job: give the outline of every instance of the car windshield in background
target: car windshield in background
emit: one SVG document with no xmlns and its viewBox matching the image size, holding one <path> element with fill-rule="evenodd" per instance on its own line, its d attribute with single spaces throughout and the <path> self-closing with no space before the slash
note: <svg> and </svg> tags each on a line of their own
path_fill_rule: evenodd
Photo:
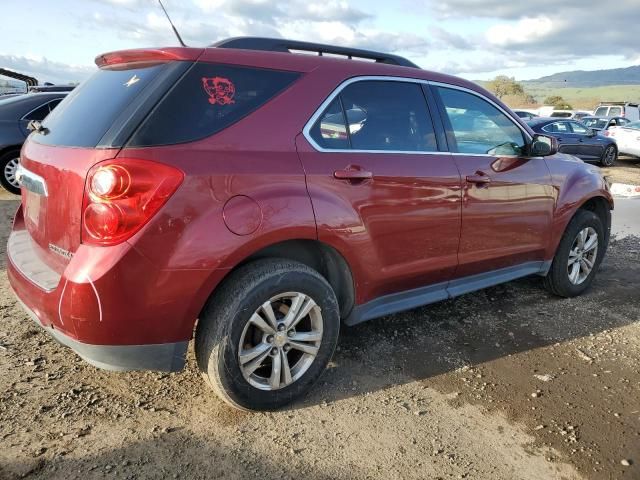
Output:
<svg viewBox="0 0 640 480">
<path fill-rule="evenodd" d="M 553 113 L 549 116 L 556 118 L 569 118 L 573 115 L 572 114 L 571 112 L 551 112 Z"/>
<path fill-rule="evenodd" d="M 590 128 L 599 129 L 605 129 L 608 123 L 608 120 L 604 119 L 586 119 L 582 120 L 582 122 L 586 127 Z"/>
</svg>

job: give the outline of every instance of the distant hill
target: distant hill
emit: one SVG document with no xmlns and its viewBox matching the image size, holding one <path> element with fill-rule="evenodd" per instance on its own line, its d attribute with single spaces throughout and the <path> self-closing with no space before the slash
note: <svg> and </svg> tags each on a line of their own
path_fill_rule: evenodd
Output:
<svg viewBox="0 0 640 480">
<path fill-rule="evenodd" d="M 574 88 L 599 87 L 617 85 L 640 85 L 640 65 L 629 67 L 603 70 L 587 71 L 576 71 L 562 72 L 532 80 L 522 81 L 523 86 L 543 86 L 553 88 Z"/>
</svg>

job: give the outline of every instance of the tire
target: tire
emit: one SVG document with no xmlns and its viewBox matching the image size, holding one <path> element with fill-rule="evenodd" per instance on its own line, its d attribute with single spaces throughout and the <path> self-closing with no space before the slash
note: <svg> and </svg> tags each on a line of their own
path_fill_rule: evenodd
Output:
<svg viewBox="0 0 640 480">
<path fill-rule="evenodd" d="M 600 164 L 604 167 L 609 167 L 614 166 L 617 159 L 618 153 L 617 148 L 614 144 L 609 144 L 604 150 L 602 155 L 600 159 Z"/>
<path fill-rule="evenodd" d="M 12 150 L 0 156 L 0 184 L 8 191 L 13 194 L 20 194 L 20 189 L 15 180 L 15 168 L 19 162 L 20 150 Z"/>
<path fill-rule="evenodd" d="M 549 271 L 544 282 L 547 289 L 552 293 L 561 297 L 573 297 L 581 294 L 590 286 L 606 251 L 605 229 L 601 220 L 593 211 L 579 210 L 569 223 L 561 240 Z M 597 239 L 597 245 L 589 251 L 583 247 L 583 253 L 576 255 L 576 248 L 580 251 L 578 235 L 585 230 L 590 240 L 594 232 Z M 588 273 L 583 269 L 584 264 L 577 259 L 591 260 L 592 266 Z M 572 276 L 575 272 L 575 263 L 578 263 L 578 276 L 572 281 Z M 595 252 L 595 257 L 590 257 L 591 252 Z M 574 262 L 569 266 L 570 257 Z M 589 240 L 587 240 L 585 247 L 589 246 Z"/>
<path fill-rule="evenodd" d="M 204 378 L 223 401 L 238 409 L 259 411 L 277 409 L 295 400 L 308 391 L 325 369 L 337 345 L 340 323 L 338 304 L 332 288 L 319 273 L 303 264 L 283 259 L 265 259 L 247 264 L 231 274 L 209 299 L 197 326 L 195 338 L 195 351 L 198 366 Z M 288 320 L 286 314 L 295 300 L 298 304 L 298 312 L 303 313 L 311 308 L 291 330 L 278 331 L 270 326 L 276 323 L 278 329 Z M 271 320 L 263 306 L 271 304 L 274 315 Z M 285 377 L 285 364 L 290 366 L 291 376 Z M 299 340 L 305 334 L 316 341 Z M 311 307 L 306 299 L 312 299 L 316 305 Z M 274 374 L 276 364 L 280 366 L 279 374 Z M 250 373 L 256 364 L 262 365 Z M 241 364 L 241 352 L 244 356 Z M 259 350 L 259 355 L 252 357 Z"/>
</svg>

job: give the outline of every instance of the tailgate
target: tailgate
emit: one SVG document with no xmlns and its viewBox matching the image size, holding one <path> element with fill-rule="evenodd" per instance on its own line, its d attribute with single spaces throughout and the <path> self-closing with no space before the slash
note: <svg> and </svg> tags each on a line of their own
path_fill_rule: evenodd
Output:
<svg viewBox="0 0 640 480">
<path fill-rule="evenodd" d="M 31 238 L 33 249 L 41 261 L 56 272 L 61 274 L 81 242 L 82 204 L 86 174 L 95 163 L 117 156 L 119 149 L 92 149 L 61 147 L 44 145 L 28 140 L 21 153 L 21 164 L 25 178 L 22 183 L 22 198 L 25 228 Z"/>
</svg>

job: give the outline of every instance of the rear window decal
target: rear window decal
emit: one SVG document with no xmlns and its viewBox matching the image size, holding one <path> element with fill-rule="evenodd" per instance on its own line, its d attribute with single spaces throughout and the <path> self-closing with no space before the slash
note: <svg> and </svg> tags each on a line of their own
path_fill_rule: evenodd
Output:
<svg viewBox="0 0 640 480">
<path fill-rule="evenodd" d="M 208 100 L 210 104 L 227 105 L 235 103 L 234 97 L 235 93 L 235 85 L 229 79 L 222 77 L 202 77 L 203 88 L 209 96 Z"/>
</svg>

